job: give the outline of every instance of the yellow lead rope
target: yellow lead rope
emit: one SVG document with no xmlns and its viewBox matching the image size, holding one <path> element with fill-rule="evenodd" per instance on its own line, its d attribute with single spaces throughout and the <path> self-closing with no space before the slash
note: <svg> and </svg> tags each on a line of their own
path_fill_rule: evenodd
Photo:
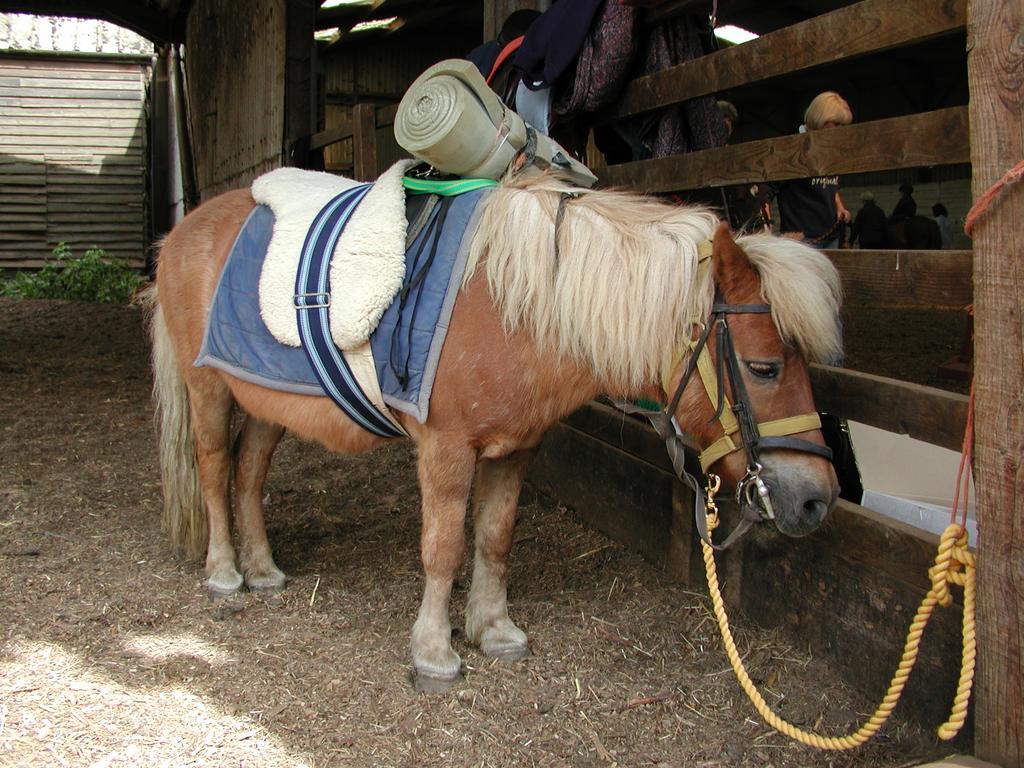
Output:
<svg viewBox="0 0 1024 768">
<path fill-rule="evenodd" d="M 942 533 L 934 565 L 928 570 L 932 586 L 920 605 L 909 629 L 902 657 L 885 696 L 873 715 L 854 734 L 838 737 L 827 737 L 797 728 L 773 712 L 750 679 L 742 662 L 730 629 L 718 583 L 713 550 L 706 542 L 701 541 L 710 595 L 728 657 L 742 688 L 765 721 L 778 731 L 806 745 L 831 750 L 846 750 L 862 745 L 875 734 L 888 719 L 896 705 L 916 661 L 921 637 L 936 604 L 948 607 L 953 601 L 948 589 L 950 581 L 964 588 L 963 617 L 963 654 L 959 681 L 949 719 L 937 729 L 939 737 L 948 741 L 957 734 L 965 721 L 974 674 L 976 652 L 975 631 L 975 556 L 968 551 L 966 533 L 961 526 L 952 524 Z M 706 508 L 709 533 L 718 525 L 718 512 L 709 478 Z"/>
</svg>

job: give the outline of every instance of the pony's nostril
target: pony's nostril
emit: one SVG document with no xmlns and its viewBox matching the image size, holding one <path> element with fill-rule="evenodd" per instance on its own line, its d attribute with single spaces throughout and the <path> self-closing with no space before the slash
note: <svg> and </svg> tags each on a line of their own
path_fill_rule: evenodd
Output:
<svg viewBox="0 0 1024 768">
<path fill-rule="evenodd" d="M 819 521 L 824 518 L 830 506 L 821 500 L 813 499 L 805 502 L 803 508 L 806 518 L 811 521 Z"/>
</svg>

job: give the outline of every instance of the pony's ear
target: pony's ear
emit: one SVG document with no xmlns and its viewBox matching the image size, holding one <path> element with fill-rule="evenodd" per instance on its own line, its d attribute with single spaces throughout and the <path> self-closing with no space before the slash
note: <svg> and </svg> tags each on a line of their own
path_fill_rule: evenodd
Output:
<svg viewBox="0 0 1024 768">
<path fill-rule="evenodd" d="M 727 223 L 723 222 L 718 226 L 713 239 L 713 263 L 716 282 L 724 292 L 729 293 L 731 288 L 742 282 L 748 285 L 752 276 L 756 279 L 755 271 L 746 254 L 735 242 L 732 237 L 730 228 Z"/>
</svg>

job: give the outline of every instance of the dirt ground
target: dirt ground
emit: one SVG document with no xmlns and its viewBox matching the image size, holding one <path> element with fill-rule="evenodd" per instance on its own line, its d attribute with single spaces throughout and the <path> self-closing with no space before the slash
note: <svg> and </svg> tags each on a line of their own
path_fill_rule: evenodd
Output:
<svg viewBox="0 0 1024 768">
<path fill-rule="evenodd" d="M 740 690 L 727 664 L 705 594 L 686 590 L 634 555 L 582 525 L 573 513 L 528 490 L 524 494 L 512 563 L 510 597 L 513 617 L 531 637 L 532 657 L 510 664 L 492 662 L 467 645 L 458 629 L 453 643 L 465 661 L 465 681 L 447 694 L 417 694 L 411 686 L 408 638 L 422 588 L 418 555 L 418 496 L 411 448 L 404 443 L 364 457 L 341 457 L 290 438 L 281 445 L 269 479 L 268 525 L 278 564 L 291 576 L 286 591 L 212 601 L 204 592 L 200 565 L 173 554 L 159 528 L 160 495 L 149 396 L 148 350 L 138 309 L 63 302 L 0 299 L 0 760 L 0 766 L 517 766 L 911 766 L 951 751 L 919 728 L 895 721 L 867 746 L 851 753 L 824 753 L 796 745 L 763 724 Z M 756 679 L 783 716 L 830 733 L 846 732 L 876 705 L 844 687 L 826 665 L 777 635 L 746 627 L 737 616 L 739 644 Z M 459 627 L 467 588 L 465 570 L 453 597 L 453 626 Z"/>
</svg>

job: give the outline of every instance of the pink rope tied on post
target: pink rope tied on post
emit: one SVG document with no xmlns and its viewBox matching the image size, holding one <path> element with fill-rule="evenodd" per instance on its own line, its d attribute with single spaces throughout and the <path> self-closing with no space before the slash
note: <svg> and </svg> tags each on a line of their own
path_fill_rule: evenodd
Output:
<svg viewBox="0 0 1024 768">
<path fill-rule="evenodd" d="M 960 462 L 956 477 L 950 520 L 950 524 L 958 524 L 962 528 L 966 529 L 973 450 L 974 395 L 975 391 L 973 378 L 972 378 L 969 397 L 965 431 Z M 958 522 L 957 518 L 958 506 L 961 500 L 961 487 L 963 491 L 962 498 L 963 507 Z"/>
<path fill-rule="evenodd" d="M 965 221 L 964 230 L 970 237 L 975 224 L 988 209 L 997 196 L 1007 187 L 1020 181 L 1024 174 L 1024 159 L 1005 173 L 1003 177 L 985 192 L 974 204 L 968 213 Z"/>
</svg>

